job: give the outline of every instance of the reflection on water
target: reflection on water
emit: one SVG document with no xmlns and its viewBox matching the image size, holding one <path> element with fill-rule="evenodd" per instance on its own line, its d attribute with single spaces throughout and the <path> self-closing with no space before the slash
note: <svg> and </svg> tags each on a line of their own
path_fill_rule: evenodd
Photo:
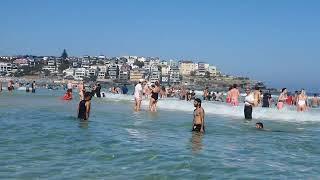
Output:
<svg viewBox="0 0 320 180">
<path fill-rule="evenodd" d="M 87 129 L 89 126 L 89 121 L 87 120 L 79 120 L 79 127 L 85 129 Z"/>
<path fill-rule="evenodd" d="M 200 152 L 202 150 L 203 146 L 202 142 L 203 136 L 205 134 L 197 132 L 192 132 L 191 142 L 191 146 L 192 152 L 196 154 Z"/>
</svg>

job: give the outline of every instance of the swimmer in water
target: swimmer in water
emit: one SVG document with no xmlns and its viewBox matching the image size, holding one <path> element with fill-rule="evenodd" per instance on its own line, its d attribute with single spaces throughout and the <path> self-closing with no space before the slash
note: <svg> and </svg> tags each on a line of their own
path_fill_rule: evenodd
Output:
<svg viewBox="0 0 320 180">
<path fill-rule="evenodd" d="M 194 106 L 196 109 L 194 110 L 193 117 L 194 115 L 193 120 L 193 126 L 192 131 L 199 132 L 203 133 L 205 131 L 204 118 L 205 114 L 204 110 L 201 106 L 201 100 L 198 98 L 197 97 L 194 101 Z"/>
<path fill-rule="evenodd" d="M 86 92 L 84 95 L 84 100 L 81 100 L 78 106 L 78 118 L 81 120 L 88 120 L 89 118 L 91 106 L 91 101 L 90 103 L 91 97 L 91 96 L 90 92 Z"/>
<path fill-rule="evenodd" d="M 256 124 L 256 129 L 263 129 L 264 128 L 263 123 L 259 122 L 257 123 Z"/>
</svg>

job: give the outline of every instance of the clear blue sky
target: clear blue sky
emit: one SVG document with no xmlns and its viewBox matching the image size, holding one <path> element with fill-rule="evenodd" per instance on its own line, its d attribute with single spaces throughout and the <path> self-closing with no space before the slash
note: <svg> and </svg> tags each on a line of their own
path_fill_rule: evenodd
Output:
<svg viewBox="0 0 320 180">
<path fill-rule="evenodd" d="M 0 12 L 0 55 L 28 54 L 41 55 L 60 55 L 65 47 L 70 55 L 82 55 L 86 54 L 95 55 L 104 54 L 108 56 L 134 55 L 157 56 L 166 59 L 192 59 L 204 61 L 214 64 L 222 71 L 229 74 L 248 76 L 254 79 L 262 80 L 275 87 L 304 88 L 315 90 L 320 90 L 319 76 L 320 60 L 320 1 L 316 0 L 260 0 L 227 0 L 223 1 L 167 0 L 92 0 L 88 1 L 74 0 L 2 0 Z"/>
</svg>

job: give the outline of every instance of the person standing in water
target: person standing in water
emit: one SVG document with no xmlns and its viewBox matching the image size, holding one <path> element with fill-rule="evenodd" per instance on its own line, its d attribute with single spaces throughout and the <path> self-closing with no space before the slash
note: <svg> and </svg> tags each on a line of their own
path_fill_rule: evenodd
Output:
<svg viewBox="0 0 320 180">
<path fill-rule="evenodd" d="M 134 95 L 135 103 L 135 111 L 140 111 L 141 107 L 141 103 L 143 94 L 143 91 L 141 83 L 143 82 L 143 80 L 139 80 L 139 82 L 135 87 Z"/>
<path fill-rule="evenodd" d="M 2 81 L 0 81 L 0 92 L 2 92 Z"/>
<path fill-rule="evenodd" d="M 151 90 L 151 96 L 149 106 L 151 112 L 156 112 L 157 110 L 157 103 L 159 96 L 160 89 L 160 85 L 158 81 L 157 82 L 156 80 L 155 85 L 152 85 Z"/>
<path fill-rule="evenodd" d="M 127 89 L 126 85 L 125 83 L 122 87 L 122 92 L 123 94 L 127 94 L 128 92 L 128 87 Z"/>
<path fill-rule="evenodd" d="M 150 84 L 146 81 L 144 81 L 143 92 L 144 97 L 145 95 L 145 99 L 149 99 L 149 97 L 151 93 L 149 86 Z"/>
<path fill-rule="evenodd" d="M 167 92 L 165 86 L 162 86 L 160 92 L 160 97 L 163 98 L 167 98 Z"/>
<path fill-rule="evenodd" d="M 297 111 L 299 112 L 303 112 L 307 110 L 307 100 L 308 98 L 304 89 L 302 89 L 300 94 L 298 96 L 297 107 Z"/>
<path fill-rule="evenodd" d="M 230 102 L 232 106 L 238 106 L 239 104 L 239 99 L 240 93 L 237 87 L 237 84 L 234 84 L 232 90 L 230 92 L 230 98 L 231 102 Z"/>
<path fill-rule="evenodd" d="M 258 107 L 260 103 L 261 99 L 261 95 L 260 88 L 257 86 L 256 85 L 254 92 L 253 91 L 254 95 L 254 107 Z"/>
<path fill-rule="evenodd" d="M 203 100 L 208 100 L 209 93 L 209 89 L 210 88 L 206 87 L 203 92 Z"/>
<path fill-rule="evenodd" d="M 14 91 L 13 81 L 11 80 L 9 80 L 8 83 L 7 87 L 8 85 L 8 90 L 12 95 L 13 89 Z"/>
<path fill-rule="evenodd" d="M 278 99 L 277 107 L 280 111 L 284 106 L 284 102 L 285 103 L 287 98 L 287 94 L 288 92 L 286 88 L 283 88 L 281 93 Z"/>
<path fill-rule="evenodd" d="M 251 120 L 252 118 L 252 110 L 255 102 L 254 93 L 251 92 L 250 89 L 247 89 L 246 92 L 247 96 L 246 94 L 245 100 L 244 113 L 245 119 Z"/>
<path fill-rule="evenodd" d="M 71 82 L 70 80 L 67 85 L 67 91 L 72 93 L 73 87 L 72 83 Z"/>
<path fill-rule="evenodd" d="M 234 87 L 230 86 L 226 96 L 226 103 L 229 103 L 227 104 L 231 103 L 231 91 L 233 88 Z"/>
<path fill-rule="evenodd" d="M 31 85 L 32 93 L 35 93 L 36 88 L 36 84 L 34 80 Z"/>
<path fill-rule="evenodd" d="M 312 108 L 318 108 L 320 105 L 320 100 L 317 94 L 314 94 L 314 96 L 311 100 L 311 104 L 310 104 Z"/>
<path fill-rule="evenodd" d="M 80 101 L 83 100 L 84 100 L 84 95 L 85 91 L 83 82 L 80 82 L 79 86 L 78 84 L 78 89 Z"/>
<path fill-rule="evenodd" d="M 193 124 L 192 131 L 199 132 L 203 133 L 205 130 L 205 120 L 204 122 L 205 113 L 204 109 L 201 106 L 201 100 L 198 98 L 197 97 L 194 101 L 194 106 L 196 109 L 194 110 L 193 117 Z"/>
<path fill-rule="evenodd" d="M 84 100 L 82 100 L 79 102 L 78 109 L 78 119 L 83 120 L 88 120 L 89 118 L 91 106 L 91 101 L 90 103 L 91 97 L 91 96 L 90 92 L 86 92 L 84 95 Z"/>
<path fill-rule="evenodd" d="M 262 107 L 269 108 L 271 104 L 271 101 L 272 97 L 270 93 L 270 91 L 268 91 L 263 94 Z"/>
<path fill-rule="evenodd" d="M 26 85 L 26 92 L 29 93 L 30 91 L 30 84 L 28 82 Z"/>
<path fill-rule="evenodd" d="M 101 98 L 101 86 L 98 82 L 97 85 L 95 89 L 95 93 L 98 98 Z"/>
</svg>

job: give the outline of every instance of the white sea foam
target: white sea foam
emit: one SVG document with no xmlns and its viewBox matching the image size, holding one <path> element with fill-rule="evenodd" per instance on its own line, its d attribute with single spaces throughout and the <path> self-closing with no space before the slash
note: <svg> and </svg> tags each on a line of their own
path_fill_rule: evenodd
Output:
<svg viewBox="0 0 320 180">
<path fill-rule="evenodd" d="M 301 113 L 295 111 L 297 110 L 293 107 L 287 107 L 280 111 L 274 107 L 272 108 L 264 108 L 258 107 L 253 109 L 253 118 L 260 120 L 269 120 L 292 121 L 297 122 L 316 121 L 320 121 L 320 111 L 317 109 L 313 109 L 307 112 Z M 240 119 L 244 118 L 243 109 L 244 104 L 240 104 L 240 106 L 234 107 L 224 103 L 218 102 L 203 102 L 202 107 L 204 108 L 207 115 L 216 115 L 233 118 Z M 168 99 L 159 99 L 158 104 L 158 109 L 160 110 L 162 109 L 174 111 L 183 111 L 193 113 L 193 102 L 189 102 L 176 99 L 166 98 Z M 106 92 L 106 100 L 117 101 L 127 101 L 134 102 L 134 97 L 130 95 L 112 94 Z M 148 105 L 149 101 L 146 99 L 142 101 L 142 105 L 145 109 Z"/>
</svg>

